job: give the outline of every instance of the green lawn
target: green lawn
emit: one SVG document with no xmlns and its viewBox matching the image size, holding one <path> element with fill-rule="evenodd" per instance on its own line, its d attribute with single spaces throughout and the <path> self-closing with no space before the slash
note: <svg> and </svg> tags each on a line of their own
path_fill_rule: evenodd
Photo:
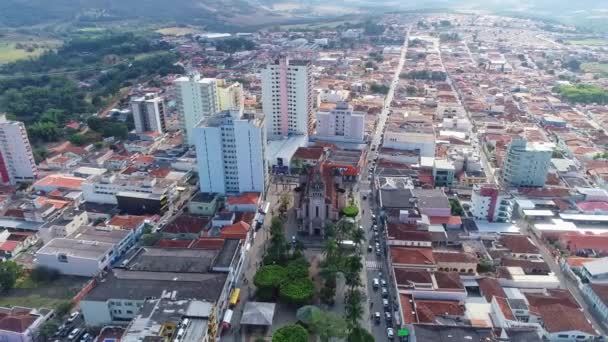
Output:
<svg viewBox="0 0 608 342">
<path fill-rule="evenodd" d="M 14 297 L 8 296 L 4 296 L 0 297 L 0 307 L 22 306 L 36 308 L 49 308 L 53 309 L 62 303 L 71 299 L 70 297 L 64 298 L 54 298 L 44 297 L 34 294 L 30 294 L 32 295 Z"/>
<path fill-rule="evenodd" d="M 30 57 L 34 57 L 38 56 L 48 49 L 53 49 L 60 45 L 60 41 L 50 40 L 26 40 L 22 41 L 4 40 L 0 42 L 0 64 L 8 63 L 23 59 Z M 20 41 L 25 46 L 33 46 L 37 47 L 30 51 L 23 49 L 17 49 L 16 46 Z"/>
<path fill-rule="evenodd" d="M 586 72 L 593 73 L 605 74 L 608 75 L 608 63 L 600 63 L 595 62 L 591 63 L 584 63 L 581 65 L 581 69 Z"/>
<path fill-rule="evenodd" d="M 573 45 L 597 46 L 608 46 L 608 40 L 602 39 L 578 39 L 574 40 L 569 40 L 568 42 Z"/>
</svg>

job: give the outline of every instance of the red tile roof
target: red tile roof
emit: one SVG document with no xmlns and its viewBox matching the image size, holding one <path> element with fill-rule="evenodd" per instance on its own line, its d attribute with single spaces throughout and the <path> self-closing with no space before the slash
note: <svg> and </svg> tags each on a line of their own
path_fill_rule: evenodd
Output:
<svg viewBox="0 0 608 342">
<path fill-rule="evenodd" d="M 142 225 L 147 218 L 146 216 L 128 215 L 116 215 L 109 221 L 107 225 L 115 226 L 119 227 L 123 229 L 128 229 L 132 230 L 136 229 Z"/>
<path fill-rule="evenodd" d="M 431 224 L 438 224 L 457 225 L 461 225 L 462 221 L 460 216 L 446 216 L 448 217 L 440 216 L 432 216 L 429 218 Z"/>
<path fill-rule="evenodd" d="M 54 175 L 49 175 L 40 180 L 35 182 L 34 186 L 40 186 L 49 187 L 62 188 L 76 190 L 80 190 L 81 186 L 85 181 L 85 179 L 76 177 L 62 175 L 58 175 L 52 174 Z"/>
<path fill-rule="evenodd" d="M 415 300 L 415 304 L 417 316 L 420 323 L 434 323 L 436 318 L 436 317 L 447 316 L 464 316 L 464 311 L 463 307 L 459 305 L 459 302 L 455 301 L 426 300 L 425 300 Z"/>
<path fill-rule="evenodd" d="M 478 263 L 478 258 L 474 254 L 465 252 L 449 252 L 433 251 L 433 255 L 437 263 Z"/>
<path fill-rule="evenodd" d="M 156 245 L 157 247 L 170 248 L 186 248 L 194 241 L 192 240 L 188 240 L 166 239 L 162 238 L 157 241 Z"/>
<path fill-rule="evenodd" d="M 582 267 L 584 263 L 596 260 L 595 258 L 575 257 L 569 257 L 566 259 L 566 263 L 571 267 Z"/>
<path fill-rule="evenodd" d="M 189 248 L 198 249 L 203 249 L 218 250 L 222 248 L 224 244 L 224 239 L 220 238 L 200 238 L 198 239 L 193 241 Z"/>
<path fill-rule="evenodd" d="M 148 173 L 151 177 L 158 178 L 165 178 L 171 171 L 171 169 L 167 167 L 168 168 L 160 168 L 149 171 L 149 173 Z"/>
<path fill-rule="evenodd" d="M 38 316 L 23 313 L 19 312 L 12 312 L 8 315 L 0 318 L 0 330 L 10 331 L 15 332 L 22 333 L 37 320 Z"/>
<path fill-rule="evenodd" d="M 396 247 L 390 247 L 390 255 L 394 264 L 426 265 L 435 265 L 435 260 L 433 254 L 432 248 L 418 248 Z"/>
<path fill-rule="evenodd" d="M 147 155 L 141 155 L 143 156 L 139 156 L 134 159 L 134 162 L 139 163 L 149 164 L 153 163 L 155 159 L 153 156 Z"/>
<path fill-rule="evenodd" d="M 565 233 L 560 236 L 559 239 L 562 245 L 570 251 L 575 252 L 585 249 L 590 249 L 600 253 L 604 253 L 608 252 L 608 234 L 595 235 L 595 234 L 566 233 Z"/>
<path fill-rule="evenodd" d="M 257 205 L 260 197 L 260 193 L 256 192 L 246 192 L 238 196 L 231 196 L 226 199 L 226 203 L 229 205 Z"/>
<path fill-rule="evenodd" d="M 538 254 L 539 252 L 538 247 L 530 240 L 528 236 L 524 235 L 516 234 L 506 234 L 501 236 L 499 240 L 502 245 L 509 249 L 512 253 L 529 254 Z"/>
<path fill-rule="evenodd" d="M 444 290 L 460 290 L 465 288 L 461 281 L 459 274 L 456 272 L 447 272 L 439 271 L 434 273 L 435 280 L 438 288 Z"/>
<path fill-rule="evenodd" d="M 502 287 L 497 279 L 485 277 L 477 280 L 481 293 L 486 299 L 486 301 L 491 302 L 492 297 L 507 297 Z"/>
<path fill-rule="evenodd" d="M 246 238 L 251 226 L 243 221 L 239 221 L 231 225 L 225 226 L 220 230 L 220 236 L 225 239 L 244 239 Z"/>
<path fill-rule="evenodd" d="M 319 160 L 322 156 L 324 151 L 323 147 L 299 147 L 296 151 L 293 156 L 293 158 L 309 160 Z"/>
<path fill-rule="evenodd" d="M 506 319 L 511 320 L 515 320 L 515 318 L 506 298 L 497 296 L 495 297 L 494 297 L 502 312 Z"/>
<path fill-rule="evenodd" d="M 577 203 L 578 208 L 584 211 L 592 212 L 597 211 L 608 211 L 608 202 L 581 202 Z"/>
<path fill-rule="evenodd" d="M 545 329 L 550 333 L 554 333 L 574 331 L 580 331 L 592 335 L 597 335 L 597 333 L 588 321 L 583 312 L 579 309 L 557 303 L 556 304 L 544 305 L 538 307 L 540 315 L 543 319 Z"/>
<path fill-rule="evenodd" d="M 398 285 L 406 286 L 410 286 L 415 283 L 432 284 L 432 277 L 431 273 L 425 270 L 419 269 L 394 268 L 394 272 L 396 281 Z"/>
<path fill-rule="evenodd" d="M 399 294 L 402 311 L 403 316 L 404 318 L 404 322 L 402 323 L 409 324 L 418 323 L 418 320 L 416 318 L 415 311 L 413 305 L 410 301 L 413 298 L 409 295 L 403 294 Z"/>
<path fill-rule="evenodd" d="M 4 243 L 0 244 L 0 249 L 1 251 L 10 252 L 14 251 L 19 245 L 21 243 L 18 241 L 5 241 Z"/>
<path fill-rule="evenodd" d="M 210 221 L 210 217 L 206 217 L 187 215 L 181 215 L 175 219 L 161 230 L 163 233 L 180 234 L 200 234 L 208 225 Z"/>
</svg>

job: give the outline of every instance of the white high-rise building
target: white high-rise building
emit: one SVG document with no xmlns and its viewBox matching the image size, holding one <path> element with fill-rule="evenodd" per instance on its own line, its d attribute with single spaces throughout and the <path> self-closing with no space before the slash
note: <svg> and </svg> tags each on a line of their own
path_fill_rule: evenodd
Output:
<svg viewBox="0 0 608 342">
<path fill-rule="evenodd" d="M 292 135 L 312 135 L 314 128 L 314 109 L 312 65 L 309 61 L 291 61 L 286 57 L 282 57 L 262 70 L 262 99 L 263 109 L 267 122 L 267 133 L 269 138 L 277 138 Z"/>
<path fill-rule="evenodd" d="M 201 121 L 206 118 L 214 115 L 220 111 L 217 82 L 215 78 L 201 78 L 199 74 L 186 77 L 182 77 L 175 80 L 177 99 L 179 114 L 180 125 L 185 135 L 185 142 L 189 145 L 195 145 L 194 130 Z"/>
<path fill-rule="evenodd" d="M 151 132 L 164 133 L 166 129 L 165 122 L 164 102 L 161 97 L 157 96 L 156 94 L 150 93 L 142 97 L 132 98 L 131 103 L 135 127 L 137 133 Z"/>
<path fill-rule="evenodd" d="M 21 122 L 8 120 L 5 114 L 0 114 L 0 183 L 5 184 L 15 184 L 21 182 L 32 182 L 37 177 L 37 169 L 32 150 L 24 124 Z"/>
<path fill-rule="evenodd" d="M 263 116 L 239 111 L 223 111 L 202 121 L 194 131 L 200 186 L 202 192 L 225 194 L 233 194 L 247 192 L 257 192 L 264 193 L 268 178 L 266 162 L 266 136 Z"/>
<path fill-rule="evenodd" d="M 363 142 L 365 133 L 365 113 L 361 112 L 354 112 L 352 107 L 347 102 L 339 101 L 334 109 L 328 112 L 317 112 L 316 116 L 317 122 L 316 136 L 321 139 L 325 139 L 334 141 Z"/>
<path fill-rule="evenodd" d="M 519 137 L 511 141 L 508 147 L 501 171 L 501 180 L 505 186 L 520 187 L 541 187 L 545 184 L 549 168 L 554 145 L 552 143 L 534 142 L 528 142 L 524 139 Z"/>
<path fill-rule="evenodd" d="M 242 110 L 244 105 L 243 98 L 243 88 L 240 83 L 236 82 L 230 84 L 223 80 L 217 80 L 219 104 L 220 111 L 229 110 Z"/>
</svg>

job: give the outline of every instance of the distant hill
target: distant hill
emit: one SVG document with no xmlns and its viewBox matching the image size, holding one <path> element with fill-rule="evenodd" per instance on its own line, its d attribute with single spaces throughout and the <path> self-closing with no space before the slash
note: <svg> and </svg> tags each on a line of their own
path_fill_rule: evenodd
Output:
<svg viewBox="0 0 608 342">
<path fill-rule="evenodd" d="M 280 15 L 275 14 L 259 5 L 253 4 L 246 0 L 0 0 L 0 25 L 14 27 L 37 25 L 51 23 L 57 21 L 78 21 L 83 22 L 92 21 L 97 22 L 101 21 L 142 19 L 150 21 L 183 23 L 187 24 L 216 25 L 223 23 L 238 23 L 241 16 L 247 16 L 265 22 L 270 16 L 280 20 Z"/>
</svg>

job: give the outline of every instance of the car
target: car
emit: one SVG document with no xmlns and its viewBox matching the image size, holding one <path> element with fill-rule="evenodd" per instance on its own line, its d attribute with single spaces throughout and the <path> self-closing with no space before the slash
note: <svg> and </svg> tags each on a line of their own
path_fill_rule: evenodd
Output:
<svg viewBox="0 0 608 342">
<path fill-rule="evenodd" d="M 375 223 L 372 227 L 372 229 L 375 230 L 373 231 L 377 233 L 378 229 L 378 227 Z"/>
<path fill-rule="evenodd" d="M 376 248 L 375 254 L 378 256 L 382 255 L 381 254 L 381 250 L 378 248 L 377 250 Z"/>
<path fill-rule="evenodd" d="M 392 317 L 390 312 L 386 312 L 384 313 L 385 315 L 385 319 L 387 322 L 392 320 Z"/>
<path fill-rule="evenodd" d="M 394 337 L 394 330 L 391 328 L 387 328 L 387 337 L 392 340 Z"/>
<path fill-rule="evenodd" d="M 69 322 L 67 323 L 71 323 L 73 322 L 79 317 L 80 313 L 79 311 L 75 311 L 71 313 L 67 321 Z"/>
<path fill-rule="evenodd" d="M 387 284 L 386 280 L 382 279 L 380 281 L 382 287 L 386 287 L 387 285 Z"/>
<path fill-rule="evenodd" d="M 295 244 L 296 242 L 296 237 L 294 236 L 292 236 L 291 241 L 292 244 Z"/>
<path fill-rule="evenodd" d="M 71 341 L 75 340 L 82 334 L 82 330 L 78 328 L 76 328 L 72 330 L 68 336 L 68 340 Z"/>
<path fill-rule="evenodd" d="M 80 342 L 88 342 L 92 341 L 94 337 L 90 333 L 86 333 L 81 337 Z"/>
<path fill-rule="evenodd" d="M 388 299 L 384 299 L 382 300 L 384 308 L 387 309 L 388 309 L 389 305 L 389 303 Z"/>
<path fill-rule="evenodd" d="M 379 284 L 379 279 L 377 278 L 373 278 L 373 288 L 376 289 L 378 288 L 380 283 Z"/>
<path fill-rule="evenodd" d="M 374 315 L 374 319 L 376 324 L 379 324 L 380 322 L 381 317 L 380 312 L 375 312 Z"/>
<path fill-rule="evenodd" d="M 63 324 L 59 326 L 53 336 L 54 337 L 59 337 L 64 335 L 64 333 L 68 328 L 66 324 Z"/>
<path fill-rule="evenodd" d="M 387 298 L 388 296 L 388 291 L 384 286 L 381 291 L 381 294 L 383 298 Z"/>
<path fill-rule="evenodd" d="M 372 252 L 373 250 L 373 249 L 372 245 L 368 245 L 368 249 L 367 247 L 368 252 Z"/>
<path fill-rule="evenodd" d="M 375 237 L 379 237 L 379 233 L 376 229 L 376 231 L 374 231 L 374 235 Z"/>
</svg>

